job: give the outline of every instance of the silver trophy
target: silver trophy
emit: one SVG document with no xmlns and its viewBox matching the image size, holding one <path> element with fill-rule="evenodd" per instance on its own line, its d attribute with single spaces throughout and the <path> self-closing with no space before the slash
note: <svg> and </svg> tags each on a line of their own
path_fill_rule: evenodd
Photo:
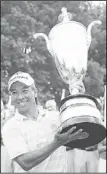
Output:
<svg viewBox="0 0 107 174">
<path fill-rule="evenodd" d="M 85 94 L 85 88 L 83 82 L 87 69 L 88 52 L 91 42 L 91 28 L 96 24 L 101 24 L 101 21 L 93 21 L 88 27 L 88 29 L 80 23 L 75 21 L 71 21 L 72 17 L 72 14 L 68 13 L 66 8 L 61 8 L 62 14 L 60 14 L 58 18 L 60 22 L 55 26 L 51 30 L 48 37 L 43 33 L 38 33 L 34 34 L 33 38 L 43 37 L 46 42 L 48 50 L 54 59 L 58 71 L 63 81 L 69 85 L 69 90 L 71 95 L 61 100 L 60 112 L 61 123 L 61 127 L 63 127 L 62 133 L 67 131 L 73 126 L 77 127 L 76 131 L 79 129 L 83 129 L 83 134 L 78 139 L 65 145 L 74 148 L 83 148 L 95 145 L 102 141 L 105 138 L 106 134 L 105 128 L 101 120 L 101 114 L 98 108 L 99 103 L 97 101 L 93 96 Z M 80 84 L 82 87 L 82 93 L 79 89 Z"/>
</svg>

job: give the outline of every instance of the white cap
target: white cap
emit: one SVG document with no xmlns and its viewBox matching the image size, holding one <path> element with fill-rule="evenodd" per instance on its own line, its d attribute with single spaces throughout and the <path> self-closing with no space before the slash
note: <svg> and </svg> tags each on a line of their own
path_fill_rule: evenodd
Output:
<svg viewBox="0 0 107 174">
<path fill-rule="evenodd" d="M 28 73 L 22 72 L 18 71 L 20 72 L 15 73 L 9 80 L 8 85 L 8 90 L 10 90 L 10 88 L 13 83 L 19 81 L 17 82 L 21 82 L 28 86 L 31 86 L 33 84 L 35 87 L 34 83 L 35 85 L 34 80 Z"/>
</svg>

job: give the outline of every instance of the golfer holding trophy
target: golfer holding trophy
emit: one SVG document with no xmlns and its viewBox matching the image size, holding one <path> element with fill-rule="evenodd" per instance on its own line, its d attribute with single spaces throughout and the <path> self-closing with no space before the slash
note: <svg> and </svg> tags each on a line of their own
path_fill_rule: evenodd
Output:
<svg viewBox="0 0 107 174">
<path fill-rule="evenodd" d="M 60 111 L 60 115 L 61 123 L 60 127 L 62 127 L 62 134 L 71 128 L 71 127 L 76 126 L 76 131 L 83 128 L 83 134 L 76 140 L 71 143 L 64 145 L 68 148 L 75 148 L 84 149 L 88 147 L 94 146 L 101 142 L 106 136 L 106 130 L 102 123 L 101 114 L 98 108 L 99 104 L 95 98 L 95 97 L 85 93 L 85 88 L 83 82 L 87 69 L 88 53 L 89 48 L 91 43 L 91 31 L 92 27 L 96 24 L 101 24 L 101 21 L 94 21 L 89 25 L 87 30 L 85 26 L 78 22 L 72 20 L 72 14 L 68 13 L 66 8 L 62 7 L 62 14 L 60 14 L 58 18 L 60 22 L 55 26 L 51 30 L 48 37 L 43 33 L 38 33 L 34 34 L 34 38 L 43 37 L 46 42 L 48 50 L 54 59 L 59 74 L 63 81 L 69 85 L 69 89 L 70 95 L 65 98 L 61 100 Z M 82 91 L 79 90 L 81 86 Z"/>
</svg>

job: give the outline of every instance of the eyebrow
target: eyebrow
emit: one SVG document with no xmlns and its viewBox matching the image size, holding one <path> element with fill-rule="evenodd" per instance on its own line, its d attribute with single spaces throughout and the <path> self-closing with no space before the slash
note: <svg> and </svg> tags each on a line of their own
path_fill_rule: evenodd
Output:
<svg viewBox="0 0 107 174">
<path fill-rule="evenodd" d="M 12 88 L 10 88 L 10 92 L 16 91 L 16 89 Z"/>
<path fill-rule="evenodd" d="M 30 87 L 26 85 L 22 87 L 24 88 L 22 89 L 28 89 Z"/>
<path fill-rule="evenodd" d="M 25 85 L 21 88 L 24 89 L 28 89 L 30 87 L 26 85 Z M 10 88 L 10 92 L 16 91 L 16 89 L 12 88 Z"/>
</svg>

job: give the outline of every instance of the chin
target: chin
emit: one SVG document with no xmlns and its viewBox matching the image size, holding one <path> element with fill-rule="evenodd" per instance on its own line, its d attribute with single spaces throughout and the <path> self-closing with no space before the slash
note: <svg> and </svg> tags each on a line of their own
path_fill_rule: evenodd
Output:
<svg viewBox="0 0 107 174">
<path fill-rule="evenodd" d="M 20 108 L 18 109 L 20 113 L 26 113 L 27 112 L 28 114 L 28 108 Z"/>
</svg>

